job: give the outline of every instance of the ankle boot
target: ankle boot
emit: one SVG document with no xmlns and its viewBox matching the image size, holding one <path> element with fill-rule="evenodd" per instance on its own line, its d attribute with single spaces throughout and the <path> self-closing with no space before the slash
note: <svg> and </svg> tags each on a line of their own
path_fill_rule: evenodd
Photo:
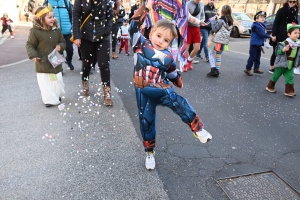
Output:
<svg viewBox="0 0 300 200">
<path fill-rule="evenodd" d="M 266 90 L 272 93 L 276 93 L 275 86 L 276 82 L 274 82 L 271 80 L 270 80 L 266 88 Z"/>
<path fill-rule="evenodd" d="M 104 94 L 103 92 L 104 100 L 104 104 L 107 106 L 112 106 L 113 104 L 112 100 L 111 99 L 111 88 L 108 86 L 103 86 L 103 88 Z"/>
<path fill-rule="evenodd" d="M 294 84 L 286 84 L 285 87 L 285 91 L 284 95 L 286 96 L 293 97 L 295 95 L 294 90 Z"/>
<path fill-rule="evenodd" d="M 211 67 L 211 71 L 206 75 L 209 76 L 214 77 L 218 77 L 219 76 L 219 72 L 214 66 L 212 69 Z"/>
<path fill-rule="evenodd" d="M 66 63 L 70 69 L 70 70 L 74 70 L 74 66 L 72 65 L 72 61 L 66 61 Z"/>
<path fill-rule="evenodd" d="M 89 81 L 82 81 L 82 85 L 83 95 L 85 96 L 89 96 L 90 92 L 89 94 Z"/>
</svg>

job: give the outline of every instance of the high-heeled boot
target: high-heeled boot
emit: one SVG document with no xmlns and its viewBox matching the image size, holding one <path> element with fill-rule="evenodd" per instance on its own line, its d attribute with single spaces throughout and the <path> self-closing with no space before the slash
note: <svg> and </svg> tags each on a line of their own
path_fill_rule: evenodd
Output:
<svg viewBox="0 0 300 200">
<path fill-rule="evenodd" d="M 82 87 L 83 95 L 85 96 L 89 96 L 90 92 L 89 94 L 89 81 L 88 80 L 86 81 L 82 81 Z"/>
<path fill-rule="evenodd" d="M 104 104 L 107 106 L 112 106 L 113 104 L 112 100 L 111 99 L 111 88 L 108 86 L 103 86 L 103 89 L 104 93 L 103 91 L 104 100 Z"/>
</svg>

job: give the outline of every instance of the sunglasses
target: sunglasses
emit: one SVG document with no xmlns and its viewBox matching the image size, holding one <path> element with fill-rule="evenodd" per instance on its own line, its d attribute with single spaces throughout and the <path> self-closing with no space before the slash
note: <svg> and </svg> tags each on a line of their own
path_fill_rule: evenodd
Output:
<svg viewBox="0 0 300 200">
<path fill-rule="evenodd" d="M 294 4 L 298 1 L 289 1 L 289 3 L 294 3 Z"/>
</svg>

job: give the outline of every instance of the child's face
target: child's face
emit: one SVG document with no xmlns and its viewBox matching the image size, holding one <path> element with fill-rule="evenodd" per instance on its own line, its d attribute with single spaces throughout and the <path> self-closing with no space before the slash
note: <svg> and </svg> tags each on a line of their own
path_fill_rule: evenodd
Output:
<svg viewBox="0 0 300 200">
<path fill-rule="evenodd" d="M 167 49 L 170 45 L 173 39 L 172 34 L 170 29 L 165 29 L 161 27 L 160 27 L 155 30 L 156 31 L 150 32 L 150 33 L 149 37 L 152 44 L 154 48 L 158 50 L 162 50 Z"/>
<path fill-rule="evenodd" d="M 257 22 L 261 22 L 261 23 L 265 22 L 265 17 L 263 15 L 259 15 L 257 19 L 256 20 Z"/>
<path fill-rule="evenodd" d="M 45 21 L 46 25 L 51 26 L 53 26 L 55 21 L 54 17 L 54 13 L 52 12 L 48 12 L 50 13 L 47 13 L 45 17 Z"/>
<path fill-rule="evenodd" d="M 295 29 L 290 33 L 288 33 L 289 38 L 293 40 L 297 40 L 299 37 L 300 32 L 299 29 Z"/>
</svg>

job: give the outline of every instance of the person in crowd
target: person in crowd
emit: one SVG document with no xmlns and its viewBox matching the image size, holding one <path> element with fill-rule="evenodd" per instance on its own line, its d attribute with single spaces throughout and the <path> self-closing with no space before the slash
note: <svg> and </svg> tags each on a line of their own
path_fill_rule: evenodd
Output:
<svg viewBox="0 0 300 200">
<path fill-rule="evenodd" d="M 209 60 L 211 68 L 211 70 L 207 75 L 207 76 L 214 77 L 219 77 L 219 72 L 221 65 L 221 56 L 222 52 L 228 50 L 228 46 L 230 34 L 231 31 L 233 26 L 233 20 L 231 16 L 231 7 L 228 5 L 224 5 L 221 10 L 221 16 L 218 20 L 216 15 L 215 17 L 210 18 L 211 26 L 212 26 L 212 30 L 215 34 L 213 41 L 212 41 L 208 44 L 209 50 Z"/>
<path fill-rule="evenodd" d="M 43 4 L 45 6 L 49 4 L 50 4 L 53 9 L 55 18 L 59 21 L 60 28 L 66 41 L 66 63 L 70 69 L 70 70 L 74 70 L 74 65 L 73 67 L 72 60 L 74 51 L 73 48 L 73 44 L 70 40 L 70 39 L 72 35 L 72 6 L 69 0 L 45 0 Z"/>
<path fill-rule="evenodd" d="M 205 129 L 202 122 L 192 106 L 188 102 L 185 98 L 177 94 L 170 83 L 171 82 L 177 87 L 182 88 L 183 84 L 181 76 L 176 69 L 176 62 L 168 49 L 175 38 L 177 38 L 177 30 L 175 24 L 171 21 L 167 19 L 158 20 L 152 28 L 148 40 L 139 32 L 141 23 L 148 12 L 152 12 L 152 1 L 149 0 L 146 7 L 142 5 L 133 16 L 131 22 L 129 31 L 134 53 L 135 53 L 134 68 L 134 80 L 140 124 L 140 129 L 143 139 L 143 143 L 146 155 L 145 165 L 146 169 L 155 169 L 155 161 L 153 153 L 156 143 L 155 137 L 156 135 L 156 106 L 159 105 L 166 106 L 173 110 L 173 112 L 180 116 L 182 121 L 188 125 L 195 136 L 203 143 L 205 143 L 213 138 Z"/>
<path fill-rule="evenodd" d="M 285 40 L 287 36 L 287 32 L 286 28 L 288 23 L 294 23 L 298 24 L 298 2 L 295 0 L 287 0 L 283 5 L 277 12 L 274 21 L 271 34 L 276 38 L 276 42 L 271 42 L 271 43 L 273 47 L 273 52 L 270 59 L 270 66 L 269 73 L 273 73 L 274 71 L 274 64 L 276 56 L 275 47 L 276 49 L 277 43 L 281 42 Z"/>
<path fill-rule="evenodd" d="M 253 76 L 253 72 L 254 73 L 260 74 L 264 73 L 260 70 L 260 62 L 262 47 L 264 44 L 264 40 L 267 38 L 274 38 L 268 34 L 266 34 L 266 23 L 265 25 L 266 12 L 262 11 L 260 11 L 255 14 L 254 18 L 255 22 L 254 21 L 251 27 L 251 35 L 250 42 L 249 57 L 247 62 L 246 69 L 243 71 L 249 76 Z M 254 64 L 254 69 L 252 74 L 251 69 Z"/>
<path fill-rule="evenodd" d="M 276 93 L 275 85 L 279 78 L 283 75 L 285 79 L 285 91 L 284 95 L 290 97 L 295 96 L 294 85 L 294 74 L 293 70 L 295 67 L 299 68 L 300 64 L 300 40 L 298 39 L 300 35 L 300 25 L 294 24 L 287 24 L 287 29 L 286 27 L 288 38 L 278 44 L 276 50 L 275 69 L 273 74 L 266 88 L 267 92 Z"/>
<path fill-rule="evenodd" d="M 29 59 L 33 60 L 35 64 L 35 70 L 37 74 L 37 79 L 39 87 L 41 92 L 42 100 L 46 107 L 60 104 L 61 98 L 64 93 L 65 93 L 63 80 L 62 75 L 62 64 L 59 65 L 54 68 L 48 59 L 48 55 L 55 49 L 62 54 L 66 46 L 65 40 L 61 31 L 58 27 L 58 23 L 55 21 L 54 14 L 51 8 L 43 6 L 38 7 L 34 13 L 33 28 L 31 28 L 26 45 L 27 54 Z"/>
<path fill-rule="evenodd" d="M 90 96 L 89 85 L 89 75 L 94 56 L 97 54 L 97 60 L 100 71 L 100 74 L 103 87 L 104 103 L 107 106 L 112 106 L 113 104 L 111 96 L 110 69 L 109 61 L 110 59 L 110 34 L 112 29 L 113 23 L 113 2 L 109 0 L 96 0 L 92 1 L 80 0 L 76 0 L 74 4 L 73 11 L 73 26 L 74 44 L 79 47 L 80 47 L 82 63 L 82 88 L 84 96 Z M 86 19 L 86 22 L 80 30 L 80 26 Z"/>
<path fill-rule="evenodd" d="M 206 62 L 209 62 L 208 51 L 208 37 L 210 33 L 211 29 L 211 25 L 209 21 L 209 19 L 216 15 L 217 15 L 217 11 L 214 5 L 214 0 L 208 0 L 208 4 L 204 6 L 205 20 L 206 25 L 204 26 L 200 26 L 200 30 L 202 38 L 200 46 L 200 49 L 197 54 L 196 57 L 202 59 L 201 55 L 202 49 L 204 49 L 205 59 Z"/>
<path fill-rule="evenodd" d="M 123 23 L 123 18 L 125 15 L 125 9 L 122 4 L 122 0 L 116 0 L 114 8 L 114 22 L 111 35 L 112 37 L 112 58 L 114 59 L 118 58 L 117 54 L 116 54 L 117 36 L 119 30 Z"/>
<path fill-rule="evenodd" d="M 193 69 L 192 62 L 194 58 L 198 52 L 200 48 L 201 37 L 200 30 L 200 26 L 189 22 L 188 24 L 187 45 L 187 49 L 189 49 L 190 45 L 193 45 L 193 49 L 187 57 L 188 57 L 186 65 L 183 68 L 183 72 L 187 72 L 188 69 L 191 70 Z M 187 1 L 187 5 L 189 13 L 194 17 L 198 19 L 202 22 L 202 26 L 203 26 L 207 25 L 204 23 L 205 19 L 204 8 L 204 4 L 200 1 L 202 0 L 192 0 L 188 2 Z"/>
<path fill-rule="evenodd" d="M 118 34 L 118 38 L 120 38 L 121 42 L 119 49 L 119 55 L 122 51 L 124 47 L 125 49 L 125 53 L 128 57 L 130 55 L 128 45 L 129 42 L 128 42 L 130 38 L 129 33 L 129 27 L 128 20 L 124 20 L 123 24 L 120 28 Z"/>
<path fill-rule="evenodd" d="M 2 30 L 0 36 L 0 38 L 4 36 L 3 35 L 7 29 L 8 31 L 9 29 L 11 39 L 14 39 L 13 32 L 11 26 L 13 22 L 10 18 L 9 19 L 7 12 L 6 14 L 5 12 L 1 18 L 2 26 Z"/>
<path fill-rule="evenodd" d="M 132 17 L 136 11 L 139 7 L 140 3 L 140 0 L 136 0 L 134 5 L 132 5 L 130 11 L 131 9 L 131 11 L 129 15 L 129 24 L 130 22 Z"/>
</svg>

